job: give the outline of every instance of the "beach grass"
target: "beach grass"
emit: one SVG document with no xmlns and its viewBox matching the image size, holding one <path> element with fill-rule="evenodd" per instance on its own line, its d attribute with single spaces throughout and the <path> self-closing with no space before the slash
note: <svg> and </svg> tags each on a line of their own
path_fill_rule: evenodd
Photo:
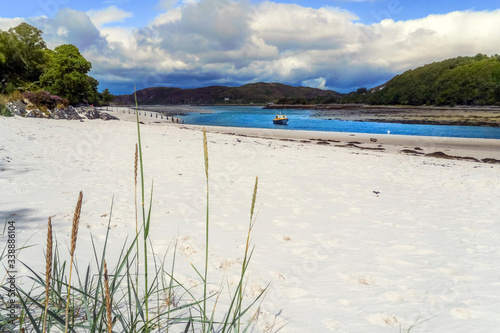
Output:
<svg viewBox="0 0 500 333">
<path fill-rule="evenodd" d="M 16 287 L 15 302 L 17 311 L 14 319 L 0 314 L 0 332 L 144 332 L 247 332 L 254 326 L 252 311 L 258 301 L 264 297 L 267 288 L 251 300 L 245 300 L 245 283 L 253 251 L 250 242 L 250 235 L 255 222 L 254 215 L 259 180 L 256 178 L 250 209 L 250 221 L 246 239 L 244 257 L 237 286 L 227 300 L 221 301 L 223 286 L 218 293 L 209 295 L 207 285 L 211 283 L 209 275 L 210 232 L 210 189 L 208 144 L 207 135 L 203 130 L 203 139 L 206 185 L 206 199 L 205 252 L 204 265 L 201 269 L 192 265 L 194 272 L 202 281 L 201 290 L 185 285 L 177 279 L 175 270 L 177 244 L 174 244 L 170 267 L 165 266 L 167 253 L 161 254 L 155 252 L 149 234 L 152 220 L 153 185 L 145 192 L 144 167 L 139 119 L 137 119 L 137 142 L 134 160 L 135 195 L 137 199 L 138 179 L 140 175 L 140 209 L 142 214 L 135 214 L 136 227 L 131 240 L 123 243 L 116 263 L 110 266 L 106 259 L 109 247 L 117 248 L 116 244 L 110 244 L 110 228 L 113 212 L 113 197 L 110 209 L 108 225 L 102 246 L 97 245 L 91 235 L 93 263 L 82 269 L 76 258 L 79 223 L 82 210 L 86 210 L 83 200 L 83 192 L 79 194 L 73 217 L 69 253 L 61 252 L 53 235 L 52 217 L 48 220 L 45 260 L 45 274 L 39 273 L 27 263 L 20 262 L 29 270 L 29 282 Z M 3 261 L 5 255 L 5 249 L 0 256 Z M 2 281 L 2 289 L 8 289 Z M 63 259 L 69 255 L 69 262 Z M 138 221 L 142 215 L 142 224 Z M 151 197 L 146 200 L 146 193 Z M 164 259 L 159 261 L 160 254 Z"/>
</svg>

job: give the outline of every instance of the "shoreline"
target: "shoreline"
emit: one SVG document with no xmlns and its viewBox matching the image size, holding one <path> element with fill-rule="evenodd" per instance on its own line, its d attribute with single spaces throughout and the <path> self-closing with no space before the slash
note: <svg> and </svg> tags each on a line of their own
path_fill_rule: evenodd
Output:
<svg viewBox="0 0 500 333">
<path fill-rule="evenodd" d="M 212 133 L 286 141 L 295 141 L 304 144 L 309 144 L 348 148 L 360 151 L 375 151 L 389 153 L 437 157 L 438 158 L 459 160 L 463 159 L 473 161 L 491 163 L 500 163 L 500 140 L 494 139 L 468 138 L 421 136 L 341 132 L 294 130 L 281 130 L 257 128 L 210 126 L 183 124 L 170 120 L 159 120 L 153 116 L 140 116 L 142 124 L 166 126 L 174 125 L 186 129 L 201 131 L 203 128 Z M 113 112 L 120 120 L 136 122 L 136 116 L 125 113 Z"/>
<path fill-rule="evenodd" d="M 336 147 L 344 147 L 364 151 L 374 151 L 392 153 L 403 153 L 411 155 L 427 155 L 449 159 L 475 159 L 479 160 L 490 159 L 488 163 L 500 163 L 500 140 L 492 139 L 462 138 L 435 137 L 400 135 L 334 132 L 291 130 L 287 131 L 281 130 L 249 128 L 209 126 L 188 125 L 200 131 L 204 126 L 208 132 L 249 137 L 287 141 L 295 141 L 304 144 L 312 144 Z M 440 152 L 445 154 L 435 154 Z"/>
<path fill-rule="evenodd" d="M 386 106 L 353 104 L 335 104 L 331 105 L 274 105 L 266 107 L 266 109 L 291 109 L 312 110 L 311 117 L 315 118 L 333 120 L 343 120 L 365 122 L 410 124 L 433 125 L 458 126 L 500 127 L 500 108 L 495 106 L 476 106 L 472 107 L 466 106 L 449 107 L 431 106 L 399 106 L 390 105 Z"/>
</svg>

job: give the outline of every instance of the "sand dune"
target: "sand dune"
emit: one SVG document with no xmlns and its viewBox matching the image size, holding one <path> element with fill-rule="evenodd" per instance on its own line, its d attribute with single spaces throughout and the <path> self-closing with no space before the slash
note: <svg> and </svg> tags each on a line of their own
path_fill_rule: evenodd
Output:
<svg viewBox="0 0 500 333">
<path fill-rule="evenodd" d="M 399 328 L 423 320 L 414 332 L 495 332 L 499 326 L 500 276 L 499 272 L 500 236 L 498 225 L 500 194 L 500 165 L 402 154 L 401 149 L 419 147 L 426 153 L 441 151 L 453 155 L 500 159 L 497 141 L 377 136 L 377 142 L 370 141 L 371 135 L 330 134 L 331 138 L 315 133 L 296 134 L 295 141 L 283 141 L 272 137 L 279 134 L 256 130 L 237 131 L 249 136 L 228 135 L 215 128 L 208 133 L 210 162 L 212 231 L 209 275 L 214 291 L 225 278 L 230 286 L 240 271 L 255 175 L 259 176 L 258 215 L 252 238 L 256 247 L 249 273 L 247 296 L 255 296 L 271 281 L 271 287 L 256 316 L 257 331 L 272 332 L 284 325 L 283 332 L 399 332 Z M 77 257 L 83 265 L 91 256 L 90 234 L 102 246 L 113 196 L 114 204 L 111 220 L 111 242 L 118 247 L 135 231 L 133 161 L 136 138 L 136 124 L 125 121 L 60 121 L 0 117 L 0 219 L 16 220 L 18 242 L 37 245 L 22 251 L 19 258 L 40 272 L 44 270 L 43 246 L 47 219 L 51 215 L 60 249 L 68 244 L 73 210 L 79 191 L 83 190 L 84 196 Z M 151 239 L 157 252 L 162 255 L 171 248 L 173 240 L 178 240 L 178 273 L 185 283 L 197 284 L 199 278 L 188 263 L 202 267 L 204 259 L 205 198 L 202 135 L 198 127 L 168 124 L 142 125 L 146 188 L 154 181 Z M 382 145 L 384 151 L 358 148 Z M 316 142 L 322 140 L 339 140 L 322 145 Z M 27 275 L 28 271 L 19 265 L 20 275 Z M 338 147 L 356 141 L 355 146 Z"/>
</svg>

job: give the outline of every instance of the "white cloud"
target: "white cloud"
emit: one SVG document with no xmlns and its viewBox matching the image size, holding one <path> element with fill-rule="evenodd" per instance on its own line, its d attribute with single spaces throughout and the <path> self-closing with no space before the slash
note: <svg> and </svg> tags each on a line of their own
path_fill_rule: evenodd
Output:
<svg viewBox="0 0 500 333">
<path fill-rule="evenodd" d="M 50 48 L 54 47 L 61 44 L 72 44 L 76 46 L 81 50 L 96 46 L 105 47 L 105 41 L 100 32 L 94 25 L 86 13 L 67 8 L 63 8 L 52 18 L 37 18 L 27 21 L 31 24 L 38 27 L 44 32 L 43 36 Z"/>
<path fill-rule="evenodd" d="M 268 2 L 264 2 L 256 9 L 251 25 L 253 31 L 268 43 L 277 46 L 283 51 L 298 49 L 328 49 L 336 46 L 336 44 L 352 37 L 353 31 L 353 25 L 352 21 L 359 19 L 350 12 L 340 10 L 335 8 L 323 8 L 317 9 L 309 8 L 305 8 L 298 5 L 280 4 Z"/>
<path fill-rule="evenodd" d="M 158 3 L 157 7 L 161 10 L 166 10 L 164 11 L 170 10 L 174 8 L 179 4 L 179 0 L 160 0 Z"/>
<path fill-rule="evenodd" d="M 316 88 L 324 90 L 327 89 L 325 85 L 326 85 L 326 79 L 323 77 L 319 77 L 321 78 L 318 78 L 307 80 L 302 81 L 302 84 L 307 87 L 309 87 Z"/>
<path fill-rule="evenodd" d="M 124 20 L 133 16 L 133 12 L 127 12 L 113 5 L 101 10 L 92 10 L 85 12 L 90 18 L 93 23 L 96 27 L 101 27 L 109 23 L 118 22 L 124 22 Z"/>
<path fill-rule="evenodd" d="M 1 18 L 0 16 L 0 30 L 6 31 L 10 29 L 11 28 L 15 27 L 21 23 L 24 22 L 24 19 L 20 18 Z"/>
<path fill-rule="evenodd" d="M 431 15 L 421 19 L 395 22 L 391 20 L 386 20 L 368 27 L 373 34 L 374 38 L 361 39 L 359 52 L 353 53 L 352 58 L 356 63 L 374 64 L 385 62 L 385 67 L 397 72 L 429 62 L 462 55 L 473 55 L 479 53 L 494 54 L 499 51 L 494 41 L 500 39 L 500 9 L 492 12 L 454 12 L 443 15 Z"/>
<path fill-rule="evenodd" d="M 205 85 L 223 82 L 243 83 L 261 81 L 277 81 L 292 84 L 332 88 L 343 91 L 354 90 L 362 86 L 371 87 L 382 83 L 396 74 L 408 69 L 452 57 L 481 53 L 490 54 L 498 53 L 497 42 L 500 38 L 500 10 L 479 12 L 468 11 L 429 16 L 421 19 L 402 21 L 385 20 L 369 25 L 358 23 L 355 14 L 333 7 L 314 9 L 292 4 L 265 2 L 253 6 L 248 0 L 188 0 L 180 2 L 170 2 L 174 7 L 160 14 L 145 27 L 132 28 L 121 26 L 106 27 L 106 23 L 126 18 L 124 12 L 111 10 L 98 21 L 94 12 L 92 21 L 88 14 L 64 8 L 53 19 L 41 18 L 32 21 L 45 32 L 44 37 L 50 47 L 64 43 L 76 44 L 93 64 L 93 76 L 116 82 L 147 82 L 143 85 Z"/>
</svg>

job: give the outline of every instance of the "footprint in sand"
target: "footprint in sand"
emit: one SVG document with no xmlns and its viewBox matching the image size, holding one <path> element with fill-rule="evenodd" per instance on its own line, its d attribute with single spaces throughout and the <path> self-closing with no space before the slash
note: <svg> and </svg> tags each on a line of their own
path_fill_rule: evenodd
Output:
<svg viewBox="0 0 500 333">
<path fill-rule="evenodd" d="M 450 314 L 454 317 L 458 319 L 468 319 L 480 317 L 477 312 L 464 308 L 452 308 L 454 309 L 450 310 Z"/>
<path fill-rule="evenodd" d="M 352 302 L 350 300 L 346 299 L 340 299 L 339 298 L 338 303 L 341 305 L 345 307 L 348 307 L 352 305 Z"/>
<path fill-rule="evenodd" d="M 325 328 L 331 331 L 337 331 L 339 327 L 340 323 L 340 322 L 329 319 L 327 319 L 323 321 Z"/>
<path fill-rule="evenodd" d="M 256 285 L 253 285 L 247 293 L 248 296 L 252 297 L 256 297 L 260 295 L 264 292 L 265 288 L 264 288 L 259 285 L 255 284 Z"/>
<path fill-rule="evenodd" d="M 230 259 L 225 259 L 220 262 L 219 269 L 226 271 L 232 268 L 234 264 L 234 260 Z"/>
<path fill-rule="evenodd" d="M 188 257 L 198 252 L 192 245 L 186 242 L 190 240 L 190 237 L 188 236 L 182 236 L 184 237 L 179 237 L 178 240 L 177 248 L 184 256 Z"/>
<path fill-rule="evenodd" d="M 394 315 L 390 315 L 385 313 L 376 313 L 367 316 L 367 320 L 373 324 L 374 324 L 385 327 L 389 327 L 394 326 L 399 324 L 398 320 Z"/>
<path fill-rule="evenodd" d="M 404 299 L 404 295 L 398 292 L 390 291 L 392 292 L 387 292 L 383 294 L 383 296 L 387 301 L 394 302 L 402 302 Z"/>
</svg>

